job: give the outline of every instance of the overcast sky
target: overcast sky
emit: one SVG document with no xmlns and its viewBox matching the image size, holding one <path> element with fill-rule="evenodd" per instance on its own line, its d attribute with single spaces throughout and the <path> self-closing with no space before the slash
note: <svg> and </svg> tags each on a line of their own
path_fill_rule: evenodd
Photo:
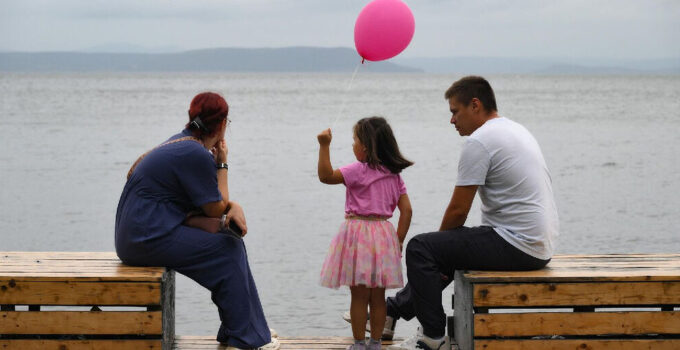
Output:
<svg viewBox="0 0 680 350">
<path fill-rule="evenodd" d="M 354 47 L 353 28 L 357 15 L 369 0 L 83 0 L 0 0 L 0 51 L 61 51 L 127 48 L 141 48 L 149 50 L 184 50 L 214 47 L 276 47 L 295 46 Z M 579 57 L 635 59 L 680 57 L 680 0 L 432 0 L 407 0 L 415 16 L 416 31 L 410 46 L 402 53 L 403 57 L 490 56 L 503 57 Z"/>
</svg>

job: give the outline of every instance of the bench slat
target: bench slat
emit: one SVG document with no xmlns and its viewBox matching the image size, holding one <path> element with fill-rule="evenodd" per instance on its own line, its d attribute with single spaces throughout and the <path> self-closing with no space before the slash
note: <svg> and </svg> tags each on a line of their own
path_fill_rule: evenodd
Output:
<svg viewBox="0 0 680 350">
<path fill-rule="evenodd" d="M 582 282 L 587 281 L 680 281 L 680 254 L 635 254 L 633 255 L 556 255 L 544 269 L 535 271 L 466 271 L 464 276 L 474 282 L 567 282 L 571 280 Z"/>
<path fill-rule="evenodd" d="M 557 339 L 553 340 L 475 340 L 475 350 L 534 350 L 539 349 L 562 350 L 587 349 L 610 350 L 675 350 L 680 349 L 680 340 L 676 339 L 660 340 L 632 339 L 620 339 L 602 340 Z"/>
<path fill-rule="evenodd" d="M 160 311 L 146 312 L 129 311 L 117 312 L 110 311 L 102 312 L 60 311 L 19 312 L 9 311 L 0 313 L 0 334 L 82 334 L 86 335 L 107 334 L 140 335 L 158 335 L 162 333 L 162 316 Z"/>
<path fill-rule="evenodd" d="M 162 350 L 162 345 L 160 340 L 34 340 L 30 339 L 6 340 L 0 339 L 0 349 L 7 350 L 62 350 L 66 349 L 71 350 Z"/>
<path fill-rule="evenodd" d="M 597 312 L 575 313 L 545 312 L 534 313 L 474 314 L 474 337 L 490 337 L 507 336 L 511 337 L 553 335 L 576 335 L 574 336 L 613 334 L 633 335 L 652 334 L 680 334 L 680 312 L 671 311 L 667 312 Z"/>
<path fill-rule="evenodd" d="M 121 281 L 142 282 L 146 281 L 150 282 L 162 280 L 163 275 L 162 271 L 141 273 L 142 272 L 135 273 L 131 272 L 126 274 L 120 274 L 113 271 L 108 272 L 94 273 L 84 273 L 74 272 L 68 273 L 64 272 L 28 273 L 2 273 L 3 280 L 26 281 Z"/>
<path fill-rule="evenodd" d="M 0 280 L 0 304 L 59 305 L 97 305 L 101 306 L 124 305 L 159 305 L 161 300 L 161 286 L 159 282 L 153 283 L 142 282 L 136 283 L 124 282 L 72 282 L 68 281 L 58 282 L 11 281 L 12 282 Z"/>
<path fill-rule="evenodd" d="M 119 260 L 115 252 L 75 252 L 53 251 L 44 252 L 34 251 L 28 251 L 24 252 L 18 251 L 14 251 L 10 252 L 0 252 L 0 262 L 4 259 L 16 259 L 20 260 L 29 259 L 48 259 L 71 260 L 85 259 L 88 260 Z"/>
<path fill-rule="evenodd" d="M 548 306 L 601 305 L 680 305 L 680 282 L 600 282 L 598 283 L 527 283 L 505 284 L 475 284 L 473 288 L 474 292 L 474 307 L 500 307 L 504 306 L 513 307 Z"/>
</svg>

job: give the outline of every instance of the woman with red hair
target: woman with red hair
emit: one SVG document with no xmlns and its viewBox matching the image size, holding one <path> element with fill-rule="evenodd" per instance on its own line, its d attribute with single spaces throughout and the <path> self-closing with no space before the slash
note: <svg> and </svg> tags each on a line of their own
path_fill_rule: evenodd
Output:
<svg viewBox="0 0 680 350">
<path fill-rule="evenodd" d="M 227 146 L 224 137 L 227 125 L 229 108 L 224 98 L 215 93 L 205 92 L 195 96 L 190 105 L 189 120 L 184 130 L 140 157 L 131 168 L 118 205 L 115 229 L 116 253 L 125 264 L 137 266 L 165 266 L 187 276 L 211 291 L 213 302 L 217 305 L 221 323 L 216 339 L 231 349 L 279 349 L 279 343 L 268 327 L 249 266 L 245 246 L 241 237 L 247 233 L 246 221 L 241 205 L 229 199 L 228 184 Z"/>
</svg>

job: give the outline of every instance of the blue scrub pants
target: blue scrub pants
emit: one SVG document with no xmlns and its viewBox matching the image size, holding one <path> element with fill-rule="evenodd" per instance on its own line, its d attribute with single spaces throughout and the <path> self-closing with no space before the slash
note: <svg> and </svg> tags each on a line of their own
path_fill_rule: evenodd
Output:
<svg viewBox="0 0 680 350">
<path fill-rule="evenodd" d="M 221 323 L 217 336 L 219 342 L 240 348 L 256 348 L 271 342 L 271 334 L 265 318 L 256 287 L 249 267 L 245 245 L 242 239 L 234 234 L 221 233 L 213 234 L 198 229 L 185 226 L 180 226 L 169 235 L 152 243 L 145 242 L 141 248 L 140 244 L 118 247 L 118 255 L 125 264 L 136 266 L 166 266 L 190 278 L 211 291 L 212 301 L 217 305 Z"/>
</svg>

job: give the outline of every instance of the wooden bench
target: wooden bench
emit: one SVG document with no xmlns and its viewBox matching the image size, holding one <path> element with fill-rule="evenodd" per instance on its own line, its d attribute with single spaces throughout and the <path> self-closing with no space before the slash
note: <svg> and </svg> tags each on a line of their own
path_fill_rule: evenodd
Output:
<svg viewBox="0 0 680 350">
<path fill-rule="evenodd" d="M 0 254 L 0 349 L 28 350 L 33 349 L 75 350 L 94 349 L 102 350 L 125 349 L 170 350 L 174 339 L 174 272 L 159 267 L 132 267 L 123 265 L 113 252 L 6 252 Z"/>
<path fill-rule="evenodd" d="M 548 266 L 542 270 L 526 272 L 455 271 L 453 334 L 460 350 L 591 349 L 634 349 L 675 350 L 680 349 L 680 278 L 680 254 L 637 255 L 571 255 L 555 256 Z"/>
</svg>

